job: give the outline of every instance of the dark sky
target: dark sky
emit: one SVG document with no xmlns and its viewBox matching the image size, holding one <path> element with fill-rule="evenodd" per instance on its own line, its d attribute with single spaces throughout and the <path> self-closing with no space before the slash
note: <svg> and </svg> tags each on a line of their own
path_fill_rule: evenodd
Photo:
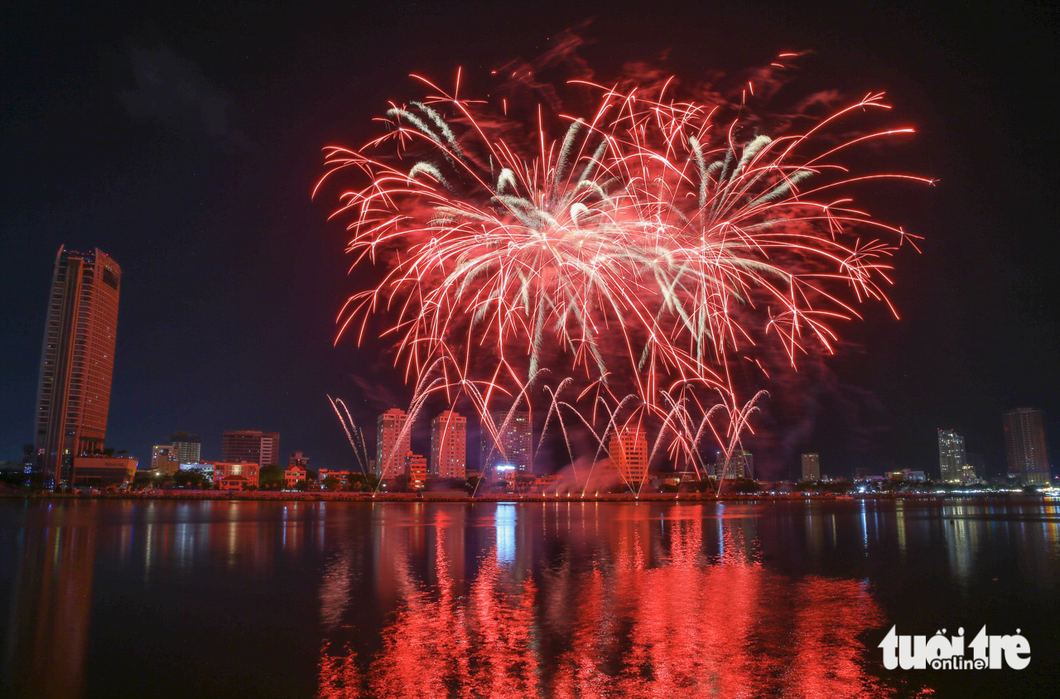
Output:
<svg viewBox="0 0 1060 699">
<path fill-rule="evenodd" d="M 843 475 L 857 465 L 937 469 L 935 427 L 950 426 L 965 434 L 969 451 L 983 453 L 993 474 L 1003 469 L 1001 410 L 1023 404 L 1046 409 L 1052 455 L 1060 453 L 1060 393 L 1054 240 L 1058 234 L 1057 9 L 1044 3 L 837 3 L 742 3 L 737 10 L 715 2 L 559 3 L 349 3 L 278 8 L 251 3 L 141 3 L 63 10 L 32 2 L 6 9 L 0 94 L 3 164 L 1 229 L 7 269 L 0 279 L 0 458 L 15 459 L 31 436 L 41 337 L 52 262 L 60 243 L 76 249 L 98 246 L 116 259 L 124 271 L 108 444 L 141 456 L 178 429 L 201 433 L 205 458 L 218 458 L 223 429 L 278 429 L 284 451 L 305 450 L 315 466 L 348 463 L 349 450 L 324 395 L 342 395 L 369 415 L 386 395 L 406 395 L 365 369 L 377 362 L 348 343 L 332 348 L 335 314 L 349 289 L 341 226 L 324 222 L 332 201 L 311 201 L 308 193 L 321 171 L 321 145 L 359 143 L 374 132 L 370 120 L 390 100 L 414 97 L 409 71 L 450 80 L 457 66 L 480 76 L 513 58 L 538 55 L 557 32 L 591 17 L 584 54 L 602 78 L 630 59 L 653 59 L 669 49 L 668 67 L 691 79 L 709 68 L 730 71 L 765 63 L 780 51 L 811 49 L 802 80 L 812 90 L 836 88 L 853 95 L 886 89 L 899 122 L 917 125 L 920 135 L 899 152 L 906 169 L 938 177 L 938 187 L 904 190 L 875 208 L 925 238 L 922 255 L 902 255 L 893 298 L 903 317 L 895 322 L 877 307 L 847 333 L 857 349 L 830 362 L 836 384 L 814 400 L 812 427 L 777 424 L 777 431 L 799 430 L 793 449 L 820 450 L 825 471 Z M 848 405 L 856 403 L 858 430 L 851 430 Z M 764 466 L 782 473 L 788 463 Z"/>
</svg>

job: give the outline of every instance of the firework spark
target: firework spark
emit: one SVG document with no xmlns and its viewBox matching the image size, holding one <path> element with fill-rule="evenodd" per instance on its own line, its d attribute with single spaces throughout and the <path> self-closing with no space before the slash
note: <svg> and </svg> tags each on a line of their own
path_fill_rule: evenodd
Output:
<svg viewBox="0 0 1060 699">
<path fill-rule="evenodd" d="M 930 181 L 910 174 L 856 172 L 840 160 L 860 146 L 913 132 L 911 128 L 890 128 L 836 140 L 832 135 L 865 112 L 889 110 L 881 94 L 869 94 L 800 130 L 766 134 L 744 114 L 731 117 L 726 105 L 667 97 L 676 90 L 671 80 L 651 90 L 579 82 L 596 104 L 581 117 L 538 108 L 532 125 L 513 118 L 511 105 L 464 99 L 433 84 L 418 77 L 430 93 L 423 100 L 391 106 L 379 120 L 386 131 L 357 150 L 336 146 L 325 149 L 326 172 L 316 189 L 352 170 L 358 186 L 342 193 L 335 217 L 348 220 L 353 267 L 381 265 L 382 280 L 351 295 L 339 316 L 339 337 L 354 331 L 360 342 L 379 319 L 379 335 L 395 340 L 396 360 L 417 389 L 416 406 L 430 393 L 470 397 L 492 433 L 488 406 L 499 400 L 530 402 L 529 389 L 547 375 L 560 378 L 556 389 L 548 388 L 548 417 L 566 430 L 561 414 L 575 412 L 601 445 L 622 411 L 637 410 L 660 420 L 671 454 L 696 455 L 708 436 L 728 454 L 738 444 L 755 400 L 742 404 L 733 368 L 744 361 L 759 367 L 763 343 L 778 343 L 793 367 L 802 353 L 835 351 L 838 321 L 858 317 L 857 305 L 870 300 L 890 305 L 885 292 L 895 251 L 914 236 L 859 209 L 854 197 L 859 189 L 885 180 Z M 585 387 L 577 402 L 559 401 L 564 382 L 576 376 Z M 702 403 L 706 394 L 716 396 L 718 411 Z"/>
</svg>

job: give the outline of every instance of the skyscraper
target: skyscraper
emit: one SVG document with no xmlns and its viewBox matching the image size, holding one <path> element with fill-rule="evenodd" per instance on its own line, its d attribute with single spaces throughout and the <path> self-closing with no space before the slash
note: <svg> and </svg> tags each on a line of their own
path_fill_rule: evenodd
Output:
<svg viewBox="0 0 1060 699">
<path fill-rule="evenodd" d="M 532 425 L 529 411 L 513 411 L 509 420 L 507 411 L 491 411 L 490 416 L 498 432 L 496 443 L 485 425 L 483 426 L 481 438 L 481 467 L 483 474 L 501 464 L 513 466 L 518 473 L 528 473 L 532 471 Z"/>
<path fill-rule="evenodd" d="M 1003 421 L 1008 465 L 1010 475 L 1019 477 L 1025 485 L 1047 485 L 1050 480 L 1050 474 L 1044 426 L 1044 416 L 1041 410 L 1029 408 L 1018 408 L 1004 412 Z"/>
<path fill-rule="evenodd" d="M 612 433 L 608 449 L 611 461 L 618 471 L 624 482 L 637 490 L 647 477 L 648 467 L 648 445 L 644 429 L 638 426 L 627 426 Z"/>
<path fill-rule="evenodd" d="M 379 416 L 377 423 L 377 445 L 376 474 L 386 478 L 394 478 L 402 471 L 406 455 L 411 451 L 411 430 L 404 430 L 408 415 L 402 409 L 392 408 Z"/>
<path fill-rule="evenodd" d="M 201 455 L 201 441 L 198 435 L 191 434 L 187 432 L 180 431 L 173 434 L 170 441 L 176 450 L 180 463 L 199 463 Z"/>
<path fill-rule="evenodd" d="M 280 465 L 279 433 L 252 430 L 234 431 L 230 430 L 223 433 L 222 446 L 222 462 L 231 463 L 254 463 L 260 466 L 273 465 Z"/>
<path fill-rule="evenodd" d="M 81 454 L 102 451 L 105 441 L 115 349 L 121 269 L 110 257 L 98 249 L 82 253 L 60 247 L 55 262 L 41 357 L 36 419 L 35 448 L 37 463 L 46 487 L 56 487 L 63 481 L 69 481 L 73 457 Z"/>
<path fill-rule="evenodd" d="M 941 481 L 947 482 L 961 481 L 964 475 L 964 468 L 967 463 L 964 438 L 953 430 L 937 429 Z"/>
<path fill-rule="evenodd" d="M 431 425 L 431 469 L 433 474 L 441 478 L 466 478 L 466 418 L 453 411 L 444 411 L 433 419 Z"/>
<path fill-rule="evenodd" d="M 733 452 L 727 464 L 723 461 L 718 466 L 718 476 L 725 479 L 754 478 L 753 455 L 751 452 L 738 450 Z"/>
<path fill-rule="evenodd" d="M 815 453 L 803 453 L 801 456 L 801 472 L 803 481 L 820 481 L 821 476 L 819 454 Z"/>
</svg>

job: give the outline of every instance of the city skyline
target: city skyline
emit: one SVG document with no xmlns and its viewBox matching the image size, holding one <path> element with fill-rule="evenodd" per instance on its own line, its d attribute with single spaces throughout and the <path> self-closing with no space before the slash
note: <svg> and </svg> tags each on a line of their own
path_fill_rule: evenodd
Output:
<svg viewBox="0 0 1060 699">
<path fill-rule="evenodd" d="M 408 415 L 402 408 L 392 407 L 377 415 L 376 441 L 373 446 L 375 474 L 379 475 L 385 454 L 393 454 L 392 473 L 408 475 L 408 456 L 425 459 L 427 472 L 433 477 L 461 478 L 468 469 L 494 468 L 499 464 L 511 464 L 519 473 L 539 471 L 548 473 L 563 467 L 554 463 L 552 471 L 545 465 L 536 464 L 532 456 L 535 433 L 530 411 L 513 411 L 506 429 L 500 432 L 500 443 L 513 457 L 503 458 L 493 440 L 480 425 L 480 450 L 478 462 L 467 460 L 468 420 L 453 410 L 443 410 L 428 418 L 429 433 L 425 436 L 416 424 L 404 430 Z M 279 433 L 256 430 L 225 430 L 221 436 L 220 460 L 201 458 L 201 437 L 184 431 L 174 432 L 168 445 L 153 445 L 145 462 L 152 470 L 175 471 L 172 465 L 198 463 L 255 463 L 259 465 L 298 465 L 308 469 L 308 457 L 300 450 L 291 453 L 285 464 L 279 448 Z M 1024 407 L 1004 411 L 1002 429 L 1006 439 L 1007 474 L 1029 484 L 1046 485 L 1052 478 L 1043 411 Z M 970 481 L 1002 475 L 978 473 L 971 463 L 973 454 L 966 451 L 964 436 L 954 430 L 937 428 L 937 470 L 941 481 Z M 608 448 L 614 464 L 626 480 L 641 473 L 640 441 L 646 436 L 643 427 L 630 432 L 626 428 L 610 430 Z M 798 471 L 790 480 L 816 480 L 822 477 L 853 479 L 857 471 L 868 472 L 864 467 L 854 467 L 850 473 L 822 473 L 819 454 L 804 452 L 799 456 Z M 753 452 L 737 450 L 732 459 L 739 472 L 749 472 Z M 508 418 L 507 411 L 491 411 L 490 418 L 499 430 Z M 652 459 L 656 471 L 681 470 L 664 457 L 661 464 Z M 341 461 L 325 467 L 332 471 L 350 469 L 349 461 Z M 418 433 L 416 444 L 428 447 L 425 457 L 415 451 L 412 436 Z M 643 472 L 648 473 L 648 449 L 645 441 Z M 440 475 L 439 464 L 443 459 L 447 462 L 446 475 Z M 113 452 L 114 447 L 99 443 L 95 449 Z M 627 450 L 633 455 L 634 466 L 628 463 Z M 933 478 L 932 469 L 923 469 Z M 631 434 L 634 442 L 626 443 Z"/>
<path fill-rule="evenodd" d="M 33 367 L 43 324 L 47 267 L 58 245 L 101 246 L 128 268 L 118 344 L 108 445 L 143 458 L 178 425 L 211 436 L 232 425 L 272 425 L 325 463 L 350 463 L 345 437 L 331 418 L 325 394 L 348 396 L 362 424 L 387 405 L 400 405 L 407 389 L 376 346 L 359 350 L 346 343 L 332 349 L 336 290 L 345 284 L 345 261 L 334 257 L 336 241 L 327 234 L 307 241 L 290 235 L 287 219 L 300 229 L 317 231 L 323 207 L 306 200 L 284 199 L 280 215 L 221 182 L 238 181 L 254 192 L 290 191 L 287 171 L 297 187 L 313 179 L 320 161 L 301 155 L 328 141 L 358 137 L 356 123 L 391 96 L 371 85 L 342 108 L 350 120 L 323 119 L 325 84 L 366 55 L 353 46 L 326 60 L 293 102 L 316 106 L 294 111 L 282 104 L 251 112 L 252 95 L 237 86 L 252 65 L 280 81 L 292 74 L 247 43 L 248 63 L 210 61 L 209 42 L 179 42 L 187 27 L 178 21 L 162 36 L 140 43 L 138 19 L 107 25 L 107 41 L 118 53 L 98 76 L 98 44 L 61 40 L 62 53 L 48 57 L 29 46 L 20 63 L 27 85 L 47 82 L 48 65 L 75 58 L 94 93 L 79 118 L 104 138 L 56 143 L 45 126 L 63 118 L 56 106 L 72 101 L 67 88 L 58 87 L 14 118 L 27 137 L 10 144 L 30 166 L 10 208 L 22 234 L 16 250 L 20 263 L 3 282 L 11 333 L 4 349 L 10 388 L 0 405 L 0 456 L 16 461 L 32 427 Z M 970 28 L 953 33 L 972 69 L 910 32 L 897 41 L 868 38 L 874 60 L 839 66 L 836 56 L 860 55 L 864 34 L 849 44 L 797 17 L 785 30 L 763 36 L 759 53 L 723 39 L 714 56 L 682 55 L 691 70 L 722 54 L 730 65 L 749 65 L 780 47 L 816 48 L 805 79 L 850 90 L 883 86 L 918 127 L 917 153 L 939 186 L 907 204 L 916 227 L 925 232 L 924 254 L 908 258 L 895 293 L 901 321 L 880 314 L 850 337 L 865 352 L 833 360 L 811 389 L 774 390 L 768 425 L 759 430 L 774 446 L 753 446 L 760 472 L 796 473 L 801 450 L 818 450 L 831 470 L 932 468 L 936 425 L 951 425 L 986 457 L 989 476 L 1006 471 L 1005 441 L 997 416 L 1016 405 L 1043 408 L 1050 453 L 1057 453 L 1060 414 L 1055 363 L 1058 336 L 1050 315 L 1056 282 L 1032 246 L 1018 242 L 1055 218 L 1055 198 L 1046 188 L 1050 160 L 1045 150 L 1014 151 L 1014 133 L 1033 133 L 1030 114 L 1006 105 L 1005 119 L 985 119 L 983 104 L 968 107 L 955 86 L 968 74 L 1001 105 L 1016 104 L 1054 49 L 1036 43 L 1037 60 L 1009 56 Z M 137 80 L 153 67 L 170 83 L 189 70 L 205 93 L 222 96 L 231 117 L 219 131 L 174 131 L 165 115 L 140 116 L 129 104 L 142 104 L 150 88 Z M 43 199 L 45 171 L 32 163 L 58 158 L 72 148 L 71 176 L 111 183 L 89 217 L 75 201 Z M 634 56 L 654 55 L 682 36 L 648 40 L 604 16 L 593 27 L 594 44 L 585 48 L 609 70 L 606 54 L 630 42 Z M 539 24 L 500 46 L 458 52 L 438 71 L 444 75 L 483 56 L 534 56 L 542 37 L 563 27 Z M 168 164 L 151 179 L 138 177 L 144 142 L 155 144 Z M 279 166 L 262 164 L 262 135 L 283 131 Z M 967 151 L 956 143 L 976 143 L 1003 178 L 969 165 Z M 290 292 L 271 282 L 283 278 L 320 278 L 320 288 Z M 1019 23 L 1023 34 L 1043 31 L 1027 12 L 997 17 L 997 23 Z M 252 19 L 263 28 L 277 23 L 310 35 L 296 17 Z M 907 21 L 928 31 L 942 19 L 928 9 Z M 982 284 L 999 270 L 1020 270 L 1019 281 Z M 404 79 L 403 69 L 386 67 L 377 84 L 394 85 Z M 220 10 L 214 32 L 244 20 L 233 13 Z M 199 362 L 205 348 L 230 342 L 233 349 Z M 295 41 L 277 51 L 289 59 L 306 57 Z M 264 307 L 283 333 L 260 321 L 255 310 Z M 204 456 L 217 457 L 215 438 L 209 437 Z M 1003 221 L 992 219 L 992 210 L 1016 212 Z M 30 26 L 39 21 L 34 10 L 22 9 Z M 264 255 L 245 256 L 251 245 L 263 246 Z M 958 305 L 974 306 L 976 314 L 954 313 Z M 727 9 L 722 13 L 736 23 L 743 13 Z M 974 356 L 959 351 L 972 342 L 979 347 Z M 926 74 L 915 71 L 927 61 L 936 67 Z M 171 200 L 152 191 L 184 192 Z M 916 85 L 895 75 L 918 74 Z M 475 14 L 487 26 L 498 18 Z M 300 128 L 276 129 L 292 119 Z M 147 246 L 144 231 L 158 232 Z M 994 329 L 982 340 L 979 327 Z M 839 24 L 855 22 L 840 13 Z"/>
<path fill-rule="evenodd" d="M 1050 135 L 1047 101 L 1060 80 L 1060 3 L 748 2 L 596 1 L 220 3 L 14 4 L 5 10 L 0 208 L 7 263 L 0 295 L 0 697 L 444 697 L 1053 697 L 1060 686 L 1060 280 L 1047 244 L 1060 218 L 1060 140 Z"/>
</svg>

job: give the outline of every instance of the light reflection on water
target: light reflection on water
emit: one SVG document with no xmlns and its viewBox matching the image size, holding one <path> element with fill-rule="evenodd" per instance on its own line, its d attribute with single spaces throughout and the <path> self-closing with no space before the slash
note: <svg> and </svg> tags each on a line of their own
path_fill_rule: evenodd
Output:
<svg viewBox="0 0 1060 699">
<path fill-rule="evenodd" d="M 159 696 L 234 693 L 267 696 L 838 696 L 914 695 L 929 686 L 970 680 L 936 675 L 892 676 L 882 671 L 875 645 L 893 623 L 927 634 L 948 623 L 1021 625 L 1031 640 L 1040 673 L 1057 667 L 1048 639 L 1058 620 L 1052 603 L 1060 570 L 1060 514 L 1056 505 L 954 502 L 535 504 L 184 502 L 102 502 L 34 503 L 0 501 L 0 591 L 9 602 L 4 617 L 2 688 L 14 696 L 111 696 L 149 687 Z M 191 672 L 172 673 L 174 652 Z"/>
<path fill-rule="evenodd" d="M 435 578 L 429 586 L 413 570 L 404 540 L 382 557 L 390 562 L 382 576 L 400 591 L 401 604 L 382 630 L 382 648 L 370 662 L 360 663 L 352 642 L 343 646 L 328 640 L 320 650 L 320 697 L 372 696 L 693 696 L 707 693 L 732 697 L 754 693 L 806 694 L 810 690 L 843 696 L 876 694 L 880 687 L 861 670 L 858 634 L 879 623 L 882 616 L 864 581 L 834 580 L 813 576 L 796 581 L 763 569 L 746 537 L 753 532 L 753 519 L 716 519 L 720 555 L 712 562 L 703 555 L 703 519 L 676 520 L 652 558 L 650 520 L 630 520 L 612 528 L 609 554 L 582 571 L 564 559 L 543 572 L 540 584 L 505 568 L 515 559 L 501 552 L 513 541 L 514 505 L 497 507 L 495 539 L 466 588 L 452 566 L 455 550 L 463 542 L 462 522 L 438 521 L 432 550 Z M 345 612 L 345 595 L 322 596 L 322 618 L 333 621 Z"/>
</svg>

